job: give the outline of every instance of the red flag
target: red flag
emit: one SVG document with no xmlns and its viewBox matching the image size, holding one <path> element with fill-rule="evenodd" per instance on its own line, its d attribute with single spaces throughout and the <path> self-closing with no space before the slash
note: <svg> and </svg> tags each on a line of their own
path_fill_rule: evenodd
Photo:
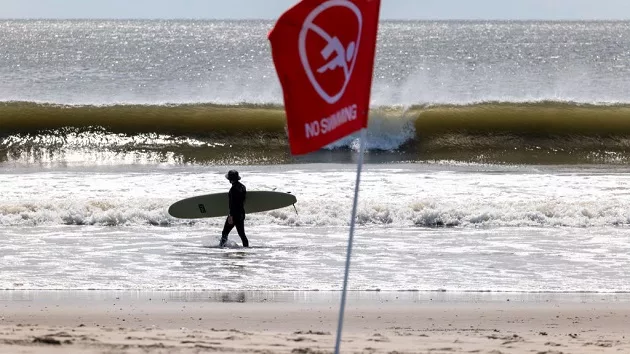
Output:
<svg viewBox="0 0 630 354">
<path fill-rule="evenodd" d="M 271 43 L 273 60 L 283 91 L 291 154 L 303 154 L 314 151 L 360 129 L 367 127 L 370 95 L 380 4 L 380 0 L 302 0 L 280 17 L 268 37 Z"/>
</svg>

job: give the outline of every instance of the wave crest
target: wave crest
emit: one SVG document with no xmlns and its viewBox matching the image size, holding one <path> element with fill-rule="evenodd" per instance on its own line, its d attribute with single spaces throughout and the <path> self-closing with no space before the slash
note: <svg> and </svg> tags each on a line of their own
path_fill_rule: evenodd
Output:
<svg viewBox="0 0 630 354">
<path fill-rule="evenodd" d="M 252 104 L 227 105 L 207 104 L 79 106 L 24 102 L 1 102 L 0 109 L 0 161 L 25 162 L 68 162 L 68 157 L 85 161 L 122 160 L 126 159 L 178 163 L 287 163 L 305 161 L 351 161 L 351 152 L 358 148 L 358 136 L 354 135 L 336 141 L 317 153 L 304 157 L 292 157 L 288 150 L 283 106 Z M 538 102 L 484 102 L 461 105 L 418 105 L 409 107 L 385 106 L 371 108 L 367 145 L 371 162 L 448 160 L 491 163 L 626 163 L 630 145 L 630 104 L 584 104 L 568 102 L 542 101 Z"/>
</svg>

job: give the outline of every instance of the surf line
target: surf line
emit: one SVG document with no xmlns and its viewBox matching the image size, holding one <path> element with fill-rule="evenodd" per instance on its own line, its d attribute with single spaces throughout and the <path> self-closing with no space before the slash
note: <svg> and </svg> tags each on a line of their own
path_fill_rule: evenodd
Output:
<svg viewBox="0 0 630 354">
<path fill-rule="evenodd" d="M 328 117 L 323 118 L 320 120 L 316 120 L 309 123 L 305 123 L 305 131 L 307 139 L 318 136 L 321 134 L 326 134 L 334 130 L 338 127 L 357 118 L 357 104 L 352 104 L 339 110 Z"/>
</svg>

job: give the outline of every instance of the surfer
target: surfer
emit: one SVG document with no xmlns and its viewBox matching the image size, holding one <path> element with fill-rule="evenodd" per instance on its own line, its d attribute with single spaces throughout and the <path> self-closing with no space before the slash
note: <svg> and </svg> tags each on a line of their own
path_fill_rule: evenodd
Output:
<svg viewBox="0 0 630 354">
<path fill-rule="evenodd" d="M 220 247 L 223 247 L 227 241 L 230 232 L 235 226 L 242 242 L 243 247 L 249 247 L 248 239 L 245 234 L 244 226 L 245 214 L 245 210 L 244 206 L 246 199 L 246 188 L 240 181 L 241 178 L 236 170 L 230 170 L 225 176 L 232 185 L 228 193 L 229 205 L 229 212 L 222 233 L 222 237 L 220 243 Z"/>
</svg>

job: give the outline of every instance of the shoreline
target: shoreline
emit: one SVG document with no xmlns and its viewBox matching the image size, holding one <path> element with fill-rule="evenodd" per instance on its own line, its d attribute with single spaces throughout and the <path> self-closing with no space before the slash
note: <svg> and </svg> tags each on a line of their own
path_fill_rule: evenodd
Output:
<svg viewBox="0 0 630 354">
<path fill-rule="evenodd" d="M 64 301 L 117 300 L 150 301 L 156 299 L 165 299 L 176 302 L 219 302 L 268 303 L 272 302 L 304 304 L 313 303 L 340 303 L 341 290 L 248 290 L 166 289 L 26 289 L 0 289 L 0 303 L 15 301 L 47 301 L 58 300 Z M 348 301 L 363 304 L 382 302 L 397 302 L 402 304 L 447 302 L 452 303 L 488 303 L 515 302 L 532 303 L 552 301 L 566 303 L 593 302 L 611 302 L 630 303 L 630 292 L 626 291 L 607 292 L 589 291 L 560 292 L 556 291 L 499 291 L 411 290 L 347 290 Z"/>
<path fill-rule="evenodd" d="M 315 304 L 339 305 L 342 291 L 298 290 L 187 290 L 66 290 L 10 290 L 0 290 L 0 304 L 16 302 L 48 303 L 53 302 L 64 303 L 116 301 L 129 303 L 158 301 L 180 303 L 196 302 L 201 303 L 277 303 L 303 305 Z M 578 303 L 627 303 L 630 307 L 630 292 L 514 292 L 436 291 L 396 290 L 392 291 L 348 290 L 347 295 L 348 303 L 360 306 L 387 303 L 406 305 L 437 304 L 441 303 L 454 304 L 493 304 L 506 302 L 530 304 L 555 302 L 567 304 Z"/>
<path fill-rule="evenodd" d="M 25 291 L 0 291 L 0 353 L 195 353 L 211 351 L 221 353 L 333 353 L 337 326 L 340 292 L 309 294 L 299 293 L 265 294 L 255 297 L 245 292 L 176 292 L 46 291 L 37 293 Z M 342 337 L 342 352 L 401 353 L 456 353 L 461 352 L 496 353 L 609 353 L 630 352 L 630 333 L 627 328 L 630 318 L 630 294 L 535 294 L 476 294 L 420 293 L 414 298 L 395 293 L 351 294 L 348 298 Z"/>
</svg>

